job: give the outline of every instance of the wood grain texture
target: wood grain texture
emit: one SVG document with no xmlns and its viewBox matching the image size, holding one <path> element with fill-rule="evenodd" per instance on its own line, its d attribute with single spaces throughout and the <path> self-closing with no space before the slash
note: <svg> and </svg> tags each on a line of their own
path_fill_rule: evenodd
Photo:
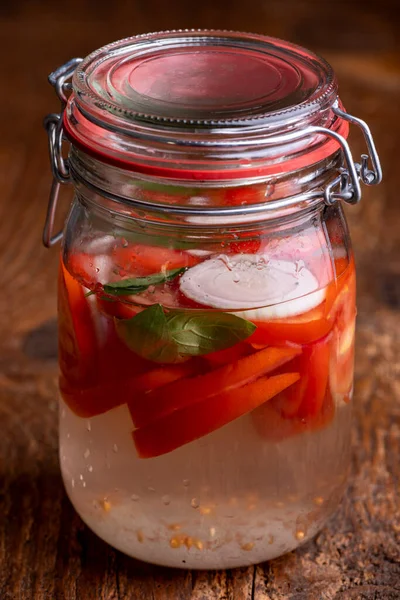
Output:
<svg viewBox="0 0 400 600">
<path fill-rule="evenodd" d="M 396 0 L 340 2 L 278 0 L 243 2 L 163 2 L 159 0 L 116 1 L 72 0 L 67 3 L 13 1 L 0 3 L 1 82 L 0 151 L 0 420 L 0 600 L 389 600 L 400 599 L 400 239 L 399 166 L 400 42 Z M 111 549 L 92 534 L 75 514 L 63 490 L 57 458 L 56 354 L 55 301 L 57 250 L 47 251 L 41 247 L 41 233 L 50 182 L 46 141 L 41 125 L 43 115 L 57 108 L 56 100 L 45 78 L 54 67 L 73 56 L 83 56 L 104 43 L 140 32 L 178 27 L 206 27 L 251 30 L 287 38 L 324 54 L 336 69 L 341 85 L 341 96 L 349 110 L 367 120 L 373 129 L 384 167 L 385 183 L 377 189 L 366 189 L 360 206 L 347 210 L 355 246 L 359 277 L 359 309 L 352 475 L 344 502 L 319 537 L 295 552 L 265 565 L 225 572 L 187 572 L 162 569 L 136 562 Z M 363 151 L 362 138 L 356 134 L 351 139 L 356 157 Z M 65 192 L 64 208 L 69 203 Z"/>
</svg>

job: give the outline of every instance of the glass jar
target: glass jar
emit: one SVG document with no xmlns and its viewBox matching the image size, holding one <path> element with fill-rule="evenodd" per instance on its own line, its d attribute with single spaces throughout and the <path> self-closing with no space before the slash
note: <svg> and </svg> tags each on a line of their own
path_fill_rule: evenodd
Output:
<svg viewBox="0 0 400 600">
<path fill-rule="evenodd" d="M 66 490 L 79 515 L 95 533 L 118 549 L 137 558 L 162 565 L 191 568 L 229 568 L 261 562 L 290 551 L 316 534 L 337 506 L 346 483 L 349 455 L 356 306 L 354 261 L 341 201 L 358 202 L 361 182 L 373 185 L 381 180 L 379 161 L 366 124 L 342 111 L 332 70 L 323 60 L 304 49 L 264 36 L 218 31 L 186 31 L 144 35 L 117 42 L 62 67 L 50 76 L 62 102 L 62 114 L 47 117 L 54 180 L 44 236 L 47 246 L 62 237 L 51 232 L 59 184 L 72 181 L 76 193 L 64 230 L 59 275 L 60 459 Z M 369 149 L 359 165 L 354 162 L 346 141 L 349 121 L 361 126 Z M 62 154 L 63 133 L 71 143 L 68 160 Z"/>
</svg>

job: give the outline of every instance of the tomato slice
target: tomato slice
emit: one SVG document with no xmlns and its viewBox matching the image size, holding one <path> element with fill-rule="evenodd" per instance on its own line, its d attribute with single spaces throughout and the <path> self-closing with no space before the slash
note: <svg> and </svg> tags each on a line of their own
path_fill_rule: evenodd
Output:
<svg viewBox="0 0 400 600">
<path fill-rule="evenodd" d="M 289 342 L 297 344 L 309 344 L 325 336 L 332 328 L 332 322 L 326 313 L 326 300 L 322 304 L 298 316 L 282 319 L 274 319 L 267 321 L 253 321 L 257 328 L 249 339 L 249 343 L 258 345 L 279 344 Z"/>
<path fill-rule="evenodd" d="M 96 287 L 101 288 L 102 284 L 109 282 L 112 277 L 112 272 L 113 264 L 111 259 L 108 255 L 102 254 L 91 254 L 83 252 L 71 252 L 68 257 L 67 263 L 72 274 L 82 285 L 89 289 L 94 290 Z"/>
<path fill-rule="evenodd" d="M 355 320 L 353 319 L 348 325 L 346 329 L 342 331 L 335 327 L 333 342 L 334 352 L 333 350 L 330 365 L 330 384 L 334 395 L 338 400 L 343 399 L 347 402 L 350 398 L 353 386 L 355 346 L 354 341 Z"/>
<path fill-rule="evenodd" d="M 59 343 L 60 367 L 63 374 L 74 382 L 86 385 L 95 378 L 97 365 L 97 339 L 90 309 L 82 285 L 75 279 L 71 275 L 61 261 L 59 271 L 59 287 L 58 302 L 59 324 Z"/>
<path fill-rule="evenodd" d="M 118 300 L 107 299 L 97 296 L 96 299 L 97 305 L 101 313 L 106 315 L 110 317 L 114 317 L 122 319 L 128 319 L 132 318 L 137 315 L 140 309 L 138 307 L 124 303 Z"/>
<path fill-rule="evenodd" d="M 251 346 L 245 342 L 239 342 L 233 346 L 224 350 L 214 352 L 208 354 L 203 357 L 206 362 L 212 366 L 217 367 L 223 365 L 230 364 L 247 355 L 251 353 Z"/>
<path fill-rule="evenodd" d="M 138 454 L 140 458 L 149 458 L 163 455 L 204 436 L 251 411 L 265 402 L 287 387 L 296 382 L 299 376 L 297 373 L 288 373 L 269 377 L 263 377 L 240 388 L 223 393 L 173 412 L 164 417 L 150 423 L 144 427 L 133 431 L 133 437 Z"/>
<path fill-rule="evenodd" d="M 133 244 L 125 247 L 118 247 L 113 250 L 112 255 L 116 270 L 122 275 L 134 274 L 142 276 L 160 272 L 164 270 L 170 270 L 178 268 L 189 267 L 198 263 L 200 259 L 182 250 L 178 250 L 162 247 L 139 244 Z"/>
<path fill-rule="evenodd" d="M 328 382 L 331 350 L 331 334 L 321 340 L 303 347 L 302 354 L 294 358 L 290 365 L 290 369 L 300 373 L 300 379 L 295 385 L 278 395 L 273 401 L 273 405 L 283 417 L 288 418 L 298 417 L 306 419 L 315 416 L 321 410 L 326 392 Z"/>
<path fill-rule="evenodd" d="M 257 254 L 260 250 L 262 243 L 261 239 L 256 239 L 254 240 L 247 240 L 231 242 L 228 244 L 227 249 L 228 252 L 234 254 Z"/>
<path fill-rule="evenodd" d="M 65 402 L 76 415 L 83 418 L 90 418 L 107 412 L 125 403 L 135 395 L 153 390 L 192 374 L 196 368 L 193 362 L 159 368 L 126 379 L 120 378 L 110 383 L 102 383 L 87 389 L 72 387 L 62 375 L 60 379 L 60 391 Z"/>
<path fill-rule="evenodd" d="M 316 431 L 325 427 L 333 420 L 335 413 L 335 403 L 330 392 L 329 388 L 327 388 L 321 411 L 313 417 L 306 419 L 299 417 L 288 419 L 282 416 L 278 410 L 274 407 L 273 402 L 267 402 L 256 409 L 251 415 L 254 426 L 258 434 L 264 439 L 273 443 L 277 443 L 303 433 L 312 431 Z"/>
<path fill-rule="evenodd" d="M 253 380 L 272 371 L 293 358 L 300 352 L 300 348 L 280 348 L 268 347 L 268 348 L 239 359 L 234 363 L 226 365 L 202 375 L 187 379 L 182 379 L 163 388 L 135 398 L 128 404 L 135 427 L 141 427 L 172 412 L 176 411 L 221 394 L 227 393 L 235 388 L 244 386 Z"/>
</svg>

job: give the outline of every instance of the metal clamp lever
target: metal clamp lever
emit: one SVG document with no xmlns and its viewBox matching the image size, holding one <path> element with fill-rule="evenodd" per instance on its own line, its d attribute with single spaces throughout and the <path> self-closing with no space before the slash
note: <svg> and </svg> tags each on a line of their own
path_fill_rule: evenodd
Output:
<svg viewBox="0 0 400 600">
<path fill-rule="evenodd" d="M 50 162 L 53 175 L 53 180 L 51 188 L 42 239 L 45 247 L 50 247 L 58 242 L 62 237 L 62 230 L 53 236 L 53 230 L 56 210 L 60 186 L 60 184 L 66 184 L 70 182 L 70 176 L 67 158 L 63 159 L 62 150 L 63 139 L 62 117 L 67 101 L 66 92 L 71 91 L 71 85 L 70 80 L 77 66 L 83 59 L 75 57 L 57 69 L 49 75 L 48 79 L 55 89 L 58 97 L 61 103 L 61 109 L 60 113 L 53 113 L 46 116 L 44 120 L 44 126 L 48 135 Z"/>
<path fill-rule="evenodd" d="M 382 170 L 379 158 L 371 132 L 368 126 L 364 121 L 341 110 L 337 104 L 333 107 L 333 112 L 339 117 L 358 126 L 362 131 L 368 150 L 369 154 L 361 154 L 361 164 L 357 166 L 359 171 L 359 175 L 363 183 L 367 185 L 376 185 L 382 182 Z M 368 166 L 369 160 L 371 160 L 372 166 L 372 171 Z"/>
</svg>

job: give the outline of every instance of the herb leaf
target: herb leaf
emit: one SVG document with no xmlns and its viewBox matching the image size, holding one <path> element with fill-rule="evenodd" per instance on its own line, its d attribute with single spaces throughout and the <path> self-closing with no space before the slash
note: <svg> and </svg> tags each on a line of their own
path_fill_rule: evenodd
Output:
<svg viewBox="0 0 400 600">
<path fill-rule="evenodd" d="M 111 295 L 118 296 L 139 294 L 147 289 L 151 286 L 166 282 L 173 279 L 185 271 L 187 267 L 183 267 L 142 277 L 124 279 L 104 285 L 103 288 L 105 293 Z"/>
<path fill-rule="evenodd" d="M 116 329 L 119 336 L 128 346 L 132 350 L 144 358 L 161 363 L 171 363 L 178 362 L 189 356 L 199 356 L 228 348 L 247 338 L 255 331 L 256 327 L 253 323 L 229 313 L 205 311 L 190 312 L 182 310 L 169 310 L 166 314 L 160 304 L 154 304 L 131 319 L 125 320 L 115 320 Z"/>
</svg>

